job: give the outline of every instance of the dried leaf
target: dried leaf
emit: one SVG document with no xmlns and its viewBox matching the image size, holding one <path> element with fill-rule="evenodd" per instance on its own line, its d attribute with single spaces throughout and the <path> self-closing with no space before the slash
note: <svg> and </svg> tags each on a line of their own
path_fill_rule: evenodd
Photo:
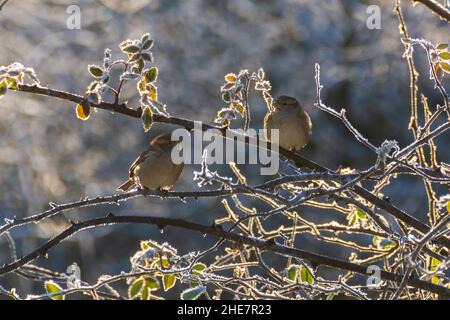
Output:
<svg viewBox="0 0 450 320">
<path fill-rule="evenodd" d="M 88 119 L 90 115 L 90 106 L 88 101 L 84 100 L 81 104 L 77 104 L 76 108 L 76 112 L 77 118 L 78 118 L 84 121 Z M 87 94 L 86 94 L 83 97 L 85 100 L 87 98 Z"/>
</svg>

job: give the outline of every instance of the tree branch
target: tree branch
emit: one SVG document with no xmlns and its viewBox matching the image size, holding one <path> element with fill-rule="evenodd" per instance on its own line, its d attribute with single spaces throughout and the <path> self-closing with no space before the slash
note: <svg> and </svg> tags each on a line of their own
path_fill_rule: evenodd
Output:
<svg viewBox="0 0 450 320">
<path fill-rule="evenodd" d="M 378 197 L 363 187 L 356 185 L 351 188 L 355 193 L 374 205 L 422 233 L 426 233 L 431 229 L 428 225 L 416 219 L 416 218 L 386 201 Z M 82 96 L 62 91 L 52 89 L 35 85 L 19 84 L 16 91 L 38 94 L 62 99 L 77 103 L 81 103 L 85 101 Z M 303 167 L 322 172 L 329 172 L 336 173 L 336 172 L 318 164 L 293 152 L 280 148 L 279 153 L 288 159 L 294 162 L 296 166 Z M 140 108 L 136 109 L 129 108 L 126 103 L 117 104 L 102 102 L 98 104 L 91 104 L 92 107 L 112 111 L 135 118 L 140 118 L 142 111 Z M 191 131 L 195 126 L 195 121 L 170 116 L 168 117 L 158 114 L 153 114 L 153 121 L 181 126 Z M 211 129 L 219 130 L 224 137 L 229 129 L 201 123 L 201 127 L 203 131 Z M 450 250 L 450 239 L 446 237 L 442 237 L 436 241 Z M 430 138 L 430 134 L 413 143 L 415 148 L 427 142 Z M 233 132 L 234 135 L 243 136 L 246 144 L 254 144 L 248 136 Z M 435 133 L 441 133 L 448 129 L 449 125 L 444 125 L 434 130 Z M 266 148 L 270 149 L 270 142 Z M 407 147 L 408 151 L 412 146 Z"/>
<path fill-rule="evenodd" d="M 279 178 L 268 181 L 255 187 L 247 187 L 237 184 L 228 189 L 206 190 L 208 191 L 170 191 L 160 190 L 138 189 L 118 194 L 83 198 L 81 200 L 63 204 L 58 204 L 50 203 L 51 209 L 20 219 L 15 218 L 11 219 L 6 218 L 6 223 L 0 226 L 0 235 L 17 227 L 32 223 L 37 223 L 42 220 L 49 218 L 63 212 L 74 209 L 104 204 L 116 204 L 120 202 L 140 196 L 149 197 L 158 197 L 166 199 L 175 198 L 183 200 L 186 198 L 191 198 L 220 197 L 235 194 L 253 194 L 256 190 L 271 189 L 281 184 L 292 182 L 319 180 L 324 180 L 341 181 L 347 178 L 354 178 L 358 174 L 331 174 L 326 171 L 321 173 L 303 173 L 295 175 L 284 176 Z"/>
<path fill-rule="evenodd" d="M 414 5 L 417 3 L 421 3 L 427 7 L 433 12 L 439 16 L 442 20 L 445 20 L 450 23 L 450 11 L 443 6 L 439 3 L 433 0 L 412 0 L 412 1 Z"/>
<path fill-rule="evenodd" d="M 105 217 L 77 222 L 73 222 L 71 226 L 39 247 L 35 250 L 21 258 L 0 268 L 0 275 L 16 270 L 21 267 L 32 261 L 40 256 L 45 256 L 49 250 L 57 245 L 67 238 L 82 230 L 97 226 L 124 223 L 148 224 L 158 226 L 159 228 L 169 226 L 190 230 L 219 237 L 236 243 L 249 245 L 263 250 L 273 252 L 285 256 L 294 257 L 307 260 L 317 265 L 323 265 L 364 275 L 368 275 L 365 267 L 360 265 L 332 258 L 322 255 L 279 244 L 272 240 L 262 240 L 252 237 L 245 236 L 234 233 L 228 232 L 217 226 L 206 226 L 190 222 L 180 219 L 158 217 L 136 216 L 115 216 L 110 214 Z M 446 297 L 450 297 L 450 289 L 424 281 L 412 278 L 408 278 L 405 282 L 406 284 L 416 288 L 426 290 Z M 381 270 L 380 275 L 382 279 L 399 283 L 403 280 L 402 275 Z"/>
</svg>

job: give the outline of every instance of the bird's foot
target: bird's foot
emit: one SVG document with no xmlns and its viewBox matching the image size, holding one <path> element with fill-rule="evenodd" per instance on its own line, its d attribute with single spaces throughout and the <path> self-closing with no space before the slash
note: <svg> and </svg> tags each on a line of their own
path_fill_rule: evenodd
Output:
<svg viewBox="0 0 450 320">
<path fill-rule="evenodd" d="M 160 187 L 159 186 L 156 190 L 158 191 L 160 196 L 163 198 L 167 197 L 169 193 L 170 192 L 166 189 L 164 189 Z"/>
</svg>

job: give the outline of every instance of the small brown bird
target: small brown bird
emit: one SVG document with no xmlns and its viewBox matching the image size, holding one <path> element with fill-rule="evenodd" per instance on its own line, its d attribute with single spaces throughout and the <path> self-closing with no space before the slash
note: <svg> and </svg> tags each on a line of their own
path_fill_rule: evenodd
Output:
<svg viewBox="0 0 450 320">
<path fill-rule="evenodd" d="M 312 125 L 309 115 L 304 111 L 300 104 L 295 98 L 287 96 L 280 96 L 274 100 L 272 110 L 268 111 L 265 116 L 264 121 L 265 136 L 266 140 L 271 141 L 271 129 L 279 129 L 279 146 L 288 150 L 299 150 L 307 144 L 310 138 Z"/>
<path fill-rule="evenodd" d="M 126 191 L 133 187 L 138 186 L 153 190 L 157 189 L 168 190 L 174 186 L 182 171 L 185 164 L 175 164 L 172 162 L 171 155 L 172 149 L 180 142 L 171 140 L 171 134 L 169 133 L 159 135 L 152 140 L 151 141 L 149 146 L 132 164 L 129 169 L 129 179 L 117 188 L 119 190 Z"/>
</svg>

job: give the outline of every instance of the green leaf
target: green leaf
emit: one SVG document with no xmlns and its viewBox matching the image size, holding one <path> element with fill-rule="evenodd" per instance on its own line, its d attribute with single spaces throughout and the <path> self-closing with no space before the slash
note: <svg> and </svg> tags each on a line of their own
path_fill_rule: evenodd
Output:
<svg viewBox="0 0 450 320">
<path fill-rule="evenodd" d="M 93 81 L 89 86 L 88 91 L 93 91 L 99 86 L 99 82 L 95 81 Z"/>
<path fill-rule="evenodd" d="M 146 280 L 146 285 L 149 289 L 150 291 L 154 291 L 159 289 L 160 287 L 159 281 L 155 278 L 151 277 L 147 277 Z"/>
<path fill-rule="evenodd" d="M 442 52 L 440 52 L 439 55 L 440 58 L 446 60 L 450 60 L 450 52 L 444 51 Z"/>
<path fill-rule="evenodd" d="M 311 273 L 310 272 L 306 267 L 302 266 L 300 272 L 300 278 L 302 282 L 306 282 L 310 284 L 311 286 L 314 282 L 314 280 Z"/>
<path fill-rule="evenodd" d="M 141 58 L 146 61 L 151 62 L 153 62 L 153 55 L 149 52 L 145 53 L 144 53 L 140 55 L 140 59 Z"/>
<path fill-rule="evenodd" d="M 130 299 L 134 299 L 135 297 L 141 293 L 144 288 L 145 284 L 145 279 L 142 277 L 139 278 L 133 281 L 128 290 L 128 295 Z"/>
<path fill-rule="evenodd" d="M 231 96 L 229 92 L 226 92 L 222 94 L 222 100 L 227 103 L 231 102 Z"/>
<path fill-rule="evenodd" d="M 192 270 L 196 271 L 201 272 L 206 269 L 206 265 L 202 263 L 199 263 L 195 264 L 192 268 Z"/>
<path fill-rule="evenodd" d="M 150 40 L 150 33 L 144 33 L 141 38 L 141 43 L 142 43 L 148 40 L 149 38 Z"/>
<path fill-rule="evenodd" d="M 288 270 L 287 276 L 288 274 L 288 279 L 293 280 L 291 281 L 296 281 L 296 280 L 298 276 L 298 266 L 296 265 L 291 265 Z"/>
<path fill-rule="evenodd" d="M 18 84 L 16 80 L 16 79 L 9 77 L 8 77 L 4 79 L 6 80 L 6 81 L 9 89 L 13 90 L 17 90 L 18 88 Z"/>
<path fill-rule="evenodd" d="M 181 299 L 184 300 L 196 300 L 199 296 L 205 292 L 206 292 L 206 287 L 202 285 L 199 285 L 193 288 L 190 288 L 186 290 L 181 293 Z"/>
<path fill-rule="evenodd" d="M 135 53 L 139 51 L 139 47 L 135 45 L 127 45 L 129 46 L 125 46 L 121 48 L 123 52 L 130 53 Z"/>
<path fill-rule="evenodd" d="M 174 286 L 176 282 L 176 278 L 175 274 L 165 274 L 163 277 L 163 287 L 164 291 L 167 291 Z"/>
<path fill-rule="evenodd" d="M 355 210 L 358 217 L 358 218 L 363 219 L 367 219 L 367 217 L 366 213 L 362 210 L 358 208 L 355 209 Z"/>
<path fill-rule="evenodd" d="M 135 63 L 136 71 L 139 73 L 141 73 L 145 65 L 145 63 L 144 59 L 140 58 L 141 59 L 137 60 L 136 65 Z"/>
<path fill-rule="evenodd" d="M 439 277 L 433 276 L 435 277 L 432 277 L 431 281 L 432 283 L 437 285 L 438 283 L 439 285 L 439 279 L 440 281 Z"/>
<path fill-rule="evenodd" d="M 147 132 L 149 131 L 152 125 L 153 121 L 153 114 L 149 106 L 146 106 L 143 111 L 141 117 L 143 124 L 144 131 Z"/>
<path fill-rule="evenodd" d="M 103 76 L 103 71 L 99 66 L 93 65 L 89 65 L 88 69 L 91 75 L 95 77 L 99 78 Z"/>
<path fill-rule="evenodd" d="M 140 299 L 143 300 L 149 300 L 149 299 L 151 295 L 151 293 L 148 287 L 146 285 L 142 290 L 141 294 L 140 295 Z"/>
<path fill-rule="evenodd" d="M 138 61 L 140 59 L 142 59 L 142 55 L 139 53 L 135 53 L 137 54 L 129 54 L 129 57 L 128 62 L 130 63 L 134 63 Z"/>
<path fill-rule="evenodd" d="M 59 285 L 52 281 L 46 281 L 45 283 L 45 287 L 47 294 L 53 294 L 58 293 L 62 291 L 62 289 Z M 55 295 L 50 297 L 53 300 L 64 300 L 66 296 L 62 295 Z"/>
<path fill-rule="evenodd" d="M 6 80 L 4 80 L 0 82 L 0 96 L 3 96 L 7 91 L 7 85 Z"/>
<path fill-rule="evenodd" d="M 143 43 L 142 47 L 144 50 L 148 50 L 152 48 L 153 44 L 153 40 L 151 39 L 149 39 L 144 42 Z"/>
<path fill-rule="evenodd" d="M 158 71 L 157 67 L 153 67 L 151 68 L 145 72 L 145 79 L 147 83 L 151 83 L 156 81 L 158 75 Z"/>
<path fill-rule="evenodd" d="M 445 43 L 441 43 L 437 45 L 437 49 L 439 50 L 443 50 L 447 48 L 449 45 L 450 44 Z"/>
</svg>

